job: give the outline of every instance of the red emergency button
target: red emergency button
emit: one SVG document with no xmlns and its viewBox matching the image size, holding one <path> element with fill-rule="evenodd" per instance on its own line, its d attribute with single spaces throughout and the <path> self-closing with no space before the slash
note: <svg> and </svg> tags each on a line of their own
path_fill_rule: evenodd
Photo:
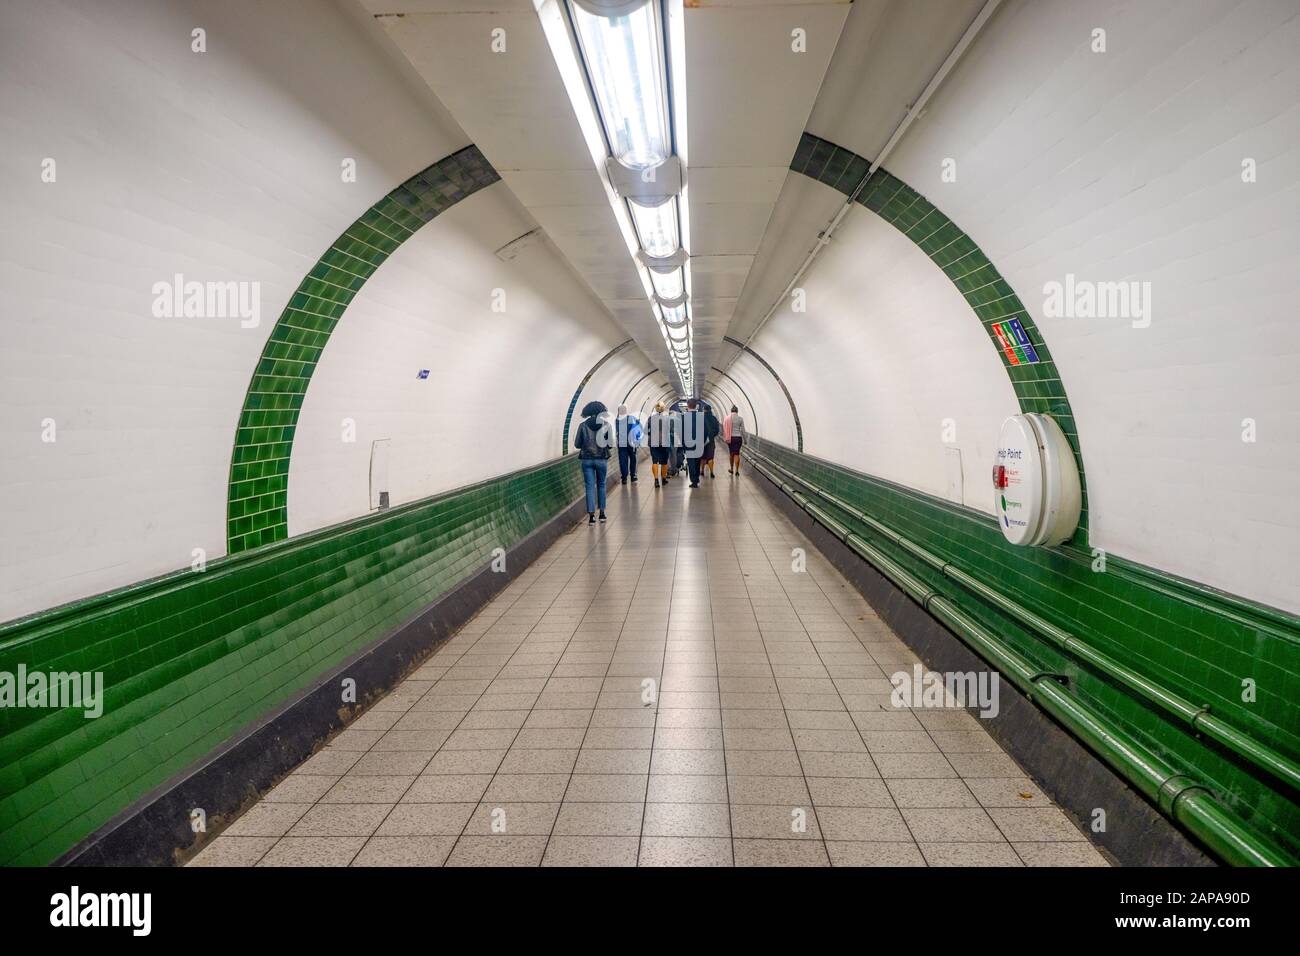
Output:
<svg viewBox="0 0 1300 956">
<path fill-rule="evenodd" d="M 993 484 L 995 489 L 1004 489 L 1008 487 L 1008 482 L 1006 468 L 1003 464 L 994 466 L 992 475 L 993 479 Z"/>
</svg>

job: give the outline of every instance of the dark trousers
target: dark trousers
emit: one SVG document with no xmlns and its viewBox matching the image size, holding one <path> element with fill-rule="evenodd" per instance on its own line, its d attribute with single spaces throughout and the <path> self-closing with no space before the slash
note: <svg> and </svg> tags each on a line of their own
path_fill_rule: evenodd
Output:
<svg viewBox="0 0 1300 956">
<path fill-rule="evenodd" d="M 620 475 L 624 479 L 636 477 L 637 454 L 637 449 L 633 447 L 619 446 L 618 450 Z"/>
<path fill-rule="evenodd" d="M 688 457 L 686 462 L 691 486 L 699 483 L 701 468 L 701 459 L 698 457 Z"/>
</svg>

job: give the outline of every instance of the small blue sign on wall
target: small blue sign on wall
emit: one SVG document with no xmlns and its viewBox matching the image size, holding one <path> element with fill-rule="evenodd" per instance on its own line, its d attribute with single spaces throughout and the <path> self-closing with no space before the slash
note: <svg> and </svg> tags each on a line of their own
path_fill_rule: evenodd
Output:
<svg viewBox="0 0 1300 956">
<path fill-rule="evenodd" d="M 420 369 L 417 374 L 417 378 L 420 380 L 427 380 L 430 373 L 430 369 Z"/>
</svg>

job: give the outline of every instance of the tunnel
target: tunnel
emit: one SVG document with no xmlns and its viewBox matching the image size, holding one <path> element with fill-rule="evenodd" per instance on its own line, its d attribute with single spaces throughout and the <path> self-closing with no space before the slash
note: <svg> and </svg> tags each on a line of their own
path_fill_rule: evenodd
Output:
<svg viewBox="0 0 1300 956">
<path fill-rule="evenodd" d="M 182 869 L 301 867 L 365 867 L 884 867 L 911 870 L 1070 868 L 1069 887 L 1111 887 L 1115 869 L 1158 868 L 1230 881 L 1300 861 L 1300 6 L 1291 0 L 10 0 L 0 6 L 3 247 L 0 251 L 0 861 L 10 873 L 149 866 L 160 887 L 185 887 Z M 957 887 L 996 894 L 1002 875 Z"/>
</svg>

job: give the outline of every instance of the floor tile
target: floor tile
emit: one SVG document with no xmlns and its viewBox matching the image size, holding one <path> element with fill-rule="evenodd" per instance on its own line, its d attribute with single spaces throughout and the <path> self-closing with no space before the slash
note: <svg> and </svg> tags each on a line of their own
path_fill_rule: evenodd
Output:
<svg viewBox="0 0 1300 956">
<path fill-rule="evenodd" d="M 759 866 L 763 867 L 782 866 L 804 867 L 811 866 L 829 866 L 830 862 L 825 845 L 820 840 L 738 839 L 734 841 L 735 866 Z"/>
<path fill-rule="evenodd" d="M 828 839 L 825 844 L 833 866 L 852 867 L 922 867 L 927 865 L 917 845 L 910 842 L 874 842 L 834 840 Z"/>
<path fill-rule="evenodd" d="M 467 836 L 460 837 L 446 862 L 446 866 L 478 866 L 499 867 L 536 866 L 540 865 L 548 839 L 541 836 Z"/>
<path fill-rule="evenodd" d="M 644 806 L 640 803 L 583 803 L 565 802 L 561 808 L 555 823 L 554 833 L 558 835 L 609 836 L 640 836 Z"/>
<path fill-rule="evenodd" d="M 376 835 L 370 839 L 351 862 L 351 866 L 434 867 L 443 865 L 456 842 L 456 836 L 393 837 Z"/>
<path fill-rule="evenodd" d="M 638 866 L 694 867 L 699 866 L 729 866 L 733 865 L 732 842 L 729 838 L 671 837 L 642 836 Z"/>
<path fill-rule="evenodd" d="M 318 837 L 286 837 L 278 841 L 256 865 L 264 867 L 291 867 L 348 866 L 366 842 L 366 837 Z"/>
<path fill-rule="evenodd" d="M 604 866 L 631 867 L 636 866 L 640 841 L 637 836 L 593 836 L 555 835 L 550 839 L 542 861 L 542 866 L 567 866 L 571 867 Z"/>
<path fill-rule="evenodd" d="M 250 836 L 242 837 L 223 834 L 198 853 L 187 865 L 203 867 L 242 866 L 254 866 L 277 841 L 277 837 L 266 837 Z"/>
<path fill-rule="evenodd" d="M 642 831 L 643 835 L 657 837 L 727 837 L 731 835 L 730 808 L 725 804 L 652 803 L 646 805 Z"/>
</svg>

